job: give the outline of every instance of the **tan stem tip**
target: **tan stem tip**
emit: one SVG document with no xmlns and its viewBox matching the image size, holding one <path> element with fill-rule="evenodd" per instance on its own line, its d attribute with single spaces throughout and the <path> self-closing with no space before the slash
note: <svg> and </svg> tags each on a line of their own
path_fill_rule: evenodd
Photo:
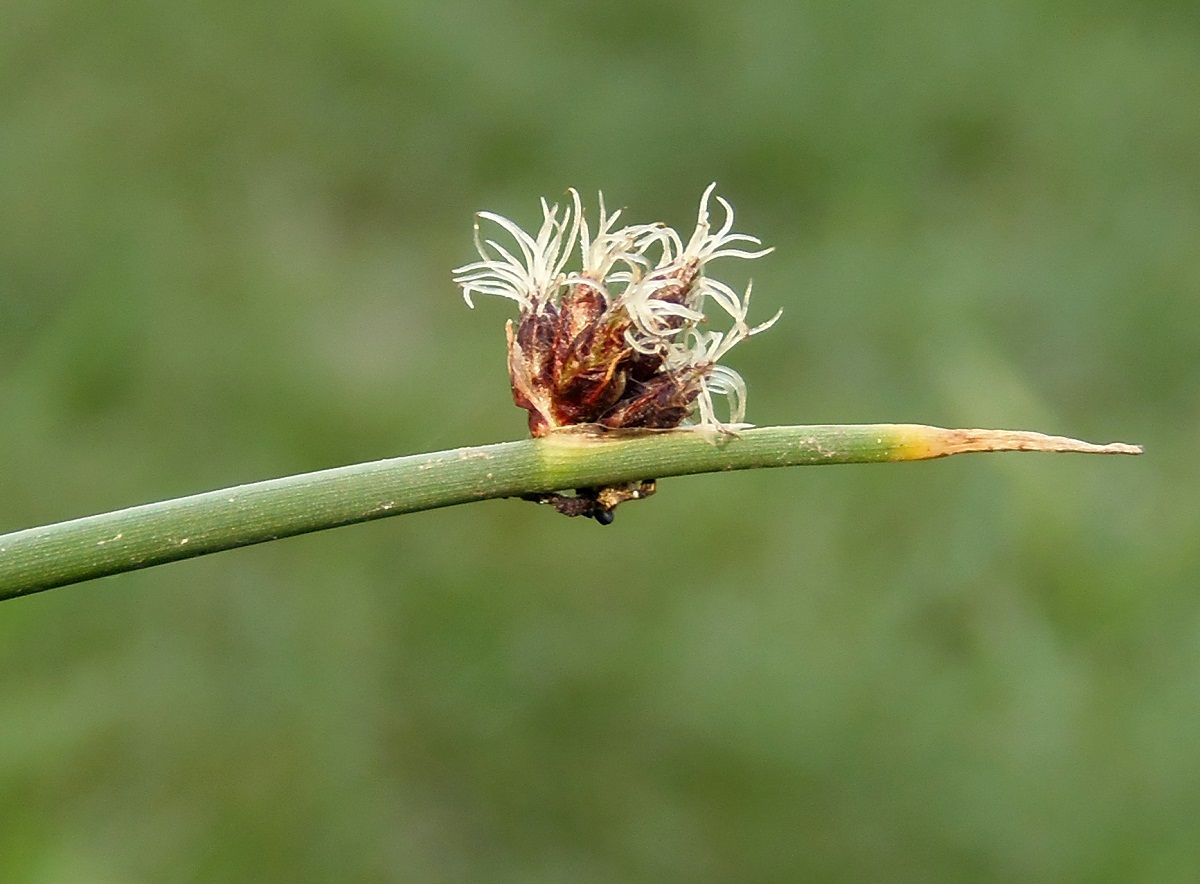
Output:
<svg viewBox="0 0 1200 884">
<path fill-rule="evenodd" d="M 1029 431 L 976 429 L 956 429 L 947 431 L 940 441 L 945 455 L 975 452 L 1024 451 L 1138 455 L 1143 453 L 1142 446 L 1118 442 L 1098 444 L 1061 436 L 1056 436 Z"/>
</svg>

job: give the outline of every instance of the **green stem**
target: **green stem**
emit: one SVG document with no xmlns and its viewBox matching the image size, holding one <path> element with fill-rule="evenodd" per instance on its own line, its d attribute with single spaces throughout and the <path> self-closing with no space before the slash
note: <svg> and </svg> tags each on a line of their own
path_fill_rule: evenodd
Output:
<svg viewBox="0 0 1200 884">
<path fill-rule="evenodd" d="M 881 424 L 751 428 L 715 444 L 697 431 L 633 432 L 560 432 L 544 438 L 402 457 L 270 480 L 92 516 L 0 536 L 0 600 L 82 581 L 275 539 L 400 514 L 481 500 L 705 472 L 799 465 L 919 460 L 972 451 L 1020 450 L 1139 453 L 1141 448 L 1119 444 L 1101 446 L 1033 433 L 981 430 L 946 430 L 918 425 Z"/>
</svg>

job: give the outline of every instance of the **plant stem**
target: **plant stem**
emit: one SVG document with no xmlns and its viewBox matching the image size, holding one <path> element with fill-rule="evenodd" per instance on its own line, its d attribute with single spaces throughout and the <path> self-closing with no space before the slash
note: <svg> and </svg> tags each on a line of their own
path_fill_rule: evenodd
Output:
<svg viewBox="0 0 1200 884">
<path fill-rule="evenodd" d="M 749 428 L 716 443 L 695 430 L 590 432 L 557 432 L 542 438 L 395 458 L 271 480 L 110 512 L 0 536 L 0 599 L 13 598 L 60 586 L 223 550 L 389 516 L 481 500 L 577 488 L 617 485 L 644 479 L 718 471 L 801 465 L 890 462 L 929 459 L 965 452 L 1016 450 L 1138 454 L 1141 448 L 1117 443 L 1103 446 L 1028 432 L 981 430 L 948 430 L 918 425 L 879 424 Z"/>
</svg>

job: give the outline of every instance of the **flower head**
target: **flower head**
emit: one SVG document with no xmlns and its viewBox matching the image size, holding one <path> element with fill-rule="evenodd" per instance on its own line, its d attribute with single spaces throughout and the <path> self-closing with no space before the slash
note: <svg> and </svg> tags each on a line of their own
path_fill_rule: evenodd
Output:
<svg viewBox="0 0 1200 884">
<path fill-rule="evenodd" d="M 715 435 L 744 425 L 746 388 L 742 377 L 718 361 L 736 344 L 770 327 L 780 315 L 753 327 L 747 323 L 751 287 L 741 294 L 706 274 L 708 263 L 719 258 L 753 259 L 769 253 L 755 236 L 733 233 L 733 206 L 717 196 L 725 218 L 713 231 L 708 208 L 715 185 L 709 185 L 702 197 L 695 230 L 686 241 L 674 230 L 658 223 L 616 226 L 622 211 L 607 213 L 602 196 L 594 233 L 586 218 L 578 192 L 570 190 L 571 204 L 562 208 L 541 202 L 543 221 L 535 237 L 506 218 L 486 211 L 477 215 L 475 241 L 480 260 L 455 269 L 455 279 L 470 307 L 473 293 L 494 295 L 516 301 L 520 312 L 516 325 L 508 322 L 509 369 L 515 403 L 529 412 L 529 426 L 534 437 L 570 425 L 595 424 L 610 428 L 673 428 L 694 417 L 700 427 Z M 725 331 L 708 328 L 705 309 L 711 301 L 730 322 Z M 480 221 L 489 223 L 505 234 L 504 243 L 481 235 Z M 718 419 L 713 396 L 728 399 L 728 422 Z M 565 267 L 578 246 L 579 270 L 569 271 Z"/>
</svg>

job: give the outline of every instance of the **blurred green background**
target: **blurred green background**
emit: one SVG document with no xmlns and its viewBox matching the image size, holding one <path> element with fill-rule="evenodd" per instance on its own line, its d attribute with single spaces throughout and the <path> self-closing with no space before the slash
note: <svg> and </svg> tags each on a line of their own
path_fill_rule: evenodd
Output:
<svg viewBox="0 0 1200 884">
<path fill-rule="evenodd" d="M 405 516 L 56 590 L 0 605 L 0 879 L 7 881 L 1196 881 L 1200 876 L 1200 422 L 1200 13 L 1194 2 L 726 2 L 481 3 L 7 0 L 0 40 L 0 531 L 227 485 L 376 458 L 523 436 L 504 373 L 504 301 L 464 308 L 449 269 L 472 258 L 471 213 L 486 207 L 534 226 L 538 197 L 603 188 L 610 204 L 690 230 L 700 192 L 712 179 L 738 209 L 738 226 L 778 248 L 753 266 L 758 319 L 783 306 L 784 320 L 732 357 L 750 385 L 749 419 L 759 423 L 894 421 L 1015 427 L 1147 445 L 1141 460 L 1009 455 L 907 465 L 793 470 L 666 480 L 654 500 L 624 507 L 610 529 L 509 500 Z M 751 268 L 733 261 L 724 277 L 740 285 Z"/>
</svg>

